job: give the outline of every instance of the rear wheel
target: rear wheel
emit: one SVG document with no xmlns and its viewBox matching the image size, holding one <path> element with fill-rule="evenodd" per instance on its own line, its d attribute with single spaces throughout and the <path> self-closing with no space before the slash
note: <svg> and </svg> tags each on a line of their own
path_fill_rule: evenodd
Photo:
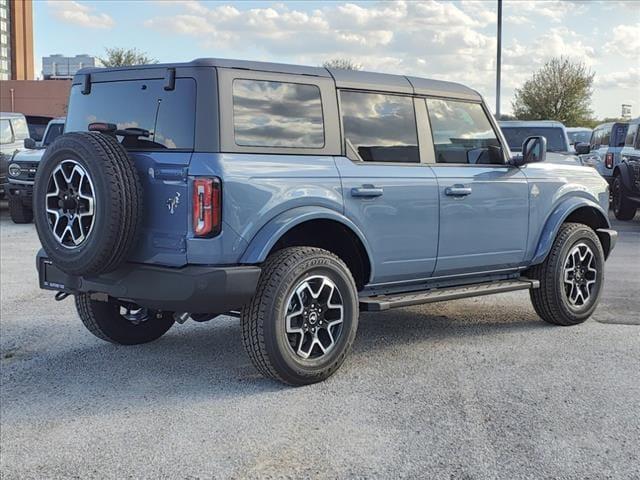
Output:
<svg viewBox="0 0 640 480">
<path fill-rule="evenodd" d="M 130 345 L 147 343 L 156 340 L 169 330 L 174 323 L 173 315 L 169 312 L 165 312 L 150 310 L 128 302 L 121 302 L 111 298 L 105 302 L 91 299 L 89 294 L 76 294 L 75 301 L 77 310 L 81 320 L 87 329 L 98 338 L 115 344 Z"/>
<path fill-rule="evenodd" d="M 17 224 L 22 224 L 31 223 L 33 220 L 33 211 L 31 207 L 24 204 L 23 200 L 17 196 L 9 195 L 8 199 L 10 214 L 12 221 Z"/>
<path fill-rule="evenodd" d="M 540 287 L 530 291 L 531 299 L 535 310 L 542 319 L 549 323 L 566 326 L 582 323 L 591 315 L 596 308 L 600 297 L 604 280 L 604 253 L 598 237 L 592 229 L 582 224 L 572 223 L 565 223 L 560 228 L 550 252 L 543 263 L 532 268 L 529 272 L 529 276 L 540 281 Z"/>
<path fill-rule="evenodd" d="M 636 205 L 625 196 L 624 188 L 621 177 L 618 173 L 614 178 L 612 186 L 612 203 L 614 214 L 618 220 L 626 221 L 634 218 L 636 211 Z"/>
<path fill-rule="evenodd" d="M 241 311 L 241 318 L 244 346 L 255 367 L 264 375 L 292 385 L 303 385 L 321 381 L 332 375 L 342 364 L 355 338 L 358 320 L 358 299 L 355 283 L 347 266 L 336 256 L 328 251 L 312 247 L 294 247 L 280 250 L 266 260 L 254 299 Z"/>
</svg>

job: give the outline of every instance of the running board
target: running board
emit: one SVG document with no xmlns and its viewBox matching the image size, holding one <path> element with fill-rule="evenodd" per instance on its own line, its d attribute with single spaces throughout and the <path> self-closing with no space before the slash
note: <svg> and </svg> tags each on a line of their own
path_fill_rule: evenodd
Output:
<svg viewBox="0 0 640 480">
<path fill-rule="evenodd" d="M 515 280 L 503 280 L 463 286 L 442 288 L 435 288 L 430 290 L 399 294 L 373 296 L 360 298 L 359 303 L 361 311 L 382 311 L 397 308 L 429 303 L 486 295 L 522 290 L 539 288 L 539 281 L 523 278 Z"/>
</svg>

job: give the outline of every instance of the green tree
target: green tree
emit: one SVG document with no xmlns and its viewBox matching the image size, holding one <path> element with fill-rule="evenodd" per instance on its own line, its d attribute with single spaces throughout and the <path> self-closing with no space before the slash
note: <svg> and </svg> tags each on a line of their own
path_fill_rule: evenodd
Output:
<svg viewBox="0 0 640 480">
<path fill-rule="evenodd" d="M 349 70 L 361 70 L 363 66 L 359 64 L 348 58 L 334 58 L 323 62 L 322 66 L 326 68 L 342 69 Z"/>
<path fill-rule="evenodd" d="M 102 63 L 104 67 L 113 67 L 137 65 L 150 64 L 158 63 L 158 60 L 148 56 L 145 52 L 140 51 L 135 48 L 120 48 L 117 47 L 113 48 L 105 48 L 106 53 L 105 57 L 99 57 L 100 62 Z"/>
<path fill-rule="evenodd" d="M 516 91 L 512 105 L 514 115 L 520 120 L 557 120 L 568 126 L 580 125 L 588 122 L 592 116 L 590 106 L 594 74 L 582 63 L 572 61 L 564 57 L 552 58 Z"/>
</svg>

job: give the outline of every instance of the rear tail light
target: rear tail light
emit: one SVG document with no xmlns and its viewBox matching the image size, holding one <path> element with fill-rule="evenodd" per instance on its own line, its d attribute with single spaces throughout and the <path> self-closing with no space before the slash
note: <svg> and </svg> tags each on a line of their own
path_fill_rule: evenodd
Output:
<svg viewBox="0 0 640 480">
<path fill-rule="evenodd" d="M 221 227 L 221 189 L 220 180 L 216 178 L 198 178 L 194 180 L 193 189 L 193 228 L 195 236 L 200 237 L 207 237 L 214 236 L 220 233 Z"/>
<path fill-rule="evenodd" d="M 613 168 L 613 160 L 614 158 L 613 153 L 607 153 L 605 157 L 605 164 L 606 168 L 611 169 Z"/>
</svg>

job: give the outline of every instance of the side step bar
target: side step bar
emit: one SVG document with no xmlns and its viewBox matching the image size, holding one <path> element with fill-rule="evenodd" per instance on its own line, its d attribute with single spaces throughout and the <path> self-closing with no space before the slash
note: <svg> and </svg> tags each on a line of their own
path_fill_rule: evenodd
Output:
<svg viewBox="0 0 640 480">
<path fill-rule="evenodd" d="M 428 290 L 401 294 L 383 295 L 368 297 L 362 297 L 359 302 L 361 311 L 382 311 L 397 308 L 429 303 L 486 295 L 509 292 L 513 291 L 539 288 L 539 281 L 522 278 L 515 280 L 506 280 L 496 281 L 464 286 L 441 288 L 436 288 Z"/>
</svg>

